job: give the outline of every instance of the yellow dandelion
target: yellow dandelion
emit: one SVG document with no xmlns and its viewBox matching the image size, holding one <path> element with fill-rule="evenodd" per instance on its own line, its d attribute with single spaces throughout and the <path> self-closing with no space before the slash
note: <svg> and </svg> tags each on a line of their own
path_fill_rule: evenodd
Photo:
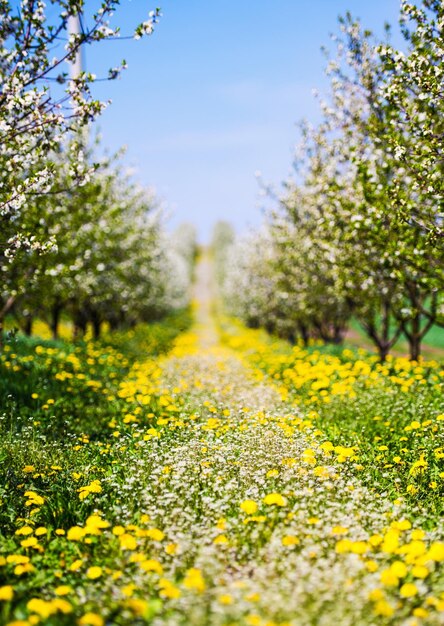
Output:
<svg viewBox="0 0 444 626">
<path fill-rule="evenodd" d="M 95 613 L 89 612 L 81 617 L 78 621 L 79 626 L 104 626 L 105 623 L 103 618 L 99 615 Z"/>
<path fill-rule="evenodd" d="M 401 597 L 406 598 L 414 597 L 418 592 L 418 590 L 415 584 L 411 583 L 406 583 L 400 587 L 400 593 Z"/>
<path fill-rule="evenodd" d="M 286 498 L 280 494 L 278 493 L 271 493 L 266 495 L 263 499 L 264 504 L 269 505 L 286 506 L 287 502 Z"/>
<path fill-rule="evenodd" d="M 93 567 L 89 567 L 86 573 L 86 576 L 90 579 L 94 580 L 100 578 L 102 575 L 103 571 L 101 567 L 99 566 L 91 566 Z"/>
<path fill-rule="evenodd" d="M 244 500 L 240 505 L 241 510 L 247 514 L 248 515 L 252 515 L 257 512 L 258 508 L 258 507 L 257 503 L 253 500 Z"/>
<path fill-rule="evenodd" d="M 0 587 L 0 601 L 9 601 L 13 599 L 14 593 L 13 587 L 9 585 L 5 585 Z"/>
</svg>

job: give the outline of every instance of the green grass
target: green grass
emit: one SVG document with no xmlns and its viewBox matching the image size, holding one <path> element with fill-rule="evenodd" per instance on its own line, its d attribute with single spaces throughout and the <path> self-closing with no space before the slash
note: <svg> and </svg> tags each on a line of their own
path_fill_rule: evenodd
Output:
<svg viewBox="0 0 444 626">
<path fill-rule="evenodd" d="M 129 331 L 108 335 L 99 342 L 87 342 L 76 344 L 25 337 L 19 334 L 11 338 L 0 358 L 0 494 L 0 526 L 5 530 L 26 510 L 23 497 L 24 488 L 54 492 L 51 508 L 42 512 L 42 522 L 56 525 L 62 522 L 71 523 L 76 519 L 83 519 L 85 512 L 78 502 L 67 496 L 78 486 L 71 472 L 79 472 L 93 480 L 107 472 L 114 460 L 105 454 L 108 439 L 115 428 L 112 420 L 119 420 L 134 407 L 118 396 L 119 385 L 124 381 L 137 357 L 140 361 L 169 351 L 174 340 L 190 323 L 190 313 L 186 311 L 155 324 L 141 326 Z M 32 466 L 36 469 L 28 474 L 22 471 L 25 466 Z M 97 442 L 91 447 L 84 444 Z"/>
</svg>

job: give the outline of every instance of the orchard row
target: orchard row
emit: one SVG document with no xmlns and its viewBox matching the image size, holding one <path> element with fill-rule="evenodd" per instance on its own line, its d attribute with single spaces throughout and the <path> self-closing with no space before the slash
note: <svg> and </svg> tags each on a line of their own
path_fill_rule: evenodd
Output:
<svg viewBox="0 0 444 626">
<path fill-rule="evenodd" d="M 330 90 L 320 102 L 321 120 L 317 126 L 302 125 L 300 142 L 295 159 L 295 174 L 285 182 L 283 192 L 274 194 L 274 204 L 262 229 L 218 256 L 222 260 L 226 299 L 232 311 L 252 326 L 262 326 L 291 340 L 316 338 L 337 343 L 341 341 L 352 318 L 360 324 L 383 360 L 401 335 L 408 341 L 412 360 L 419 359 L 424 338 L 434 325 L 444 323 L 443 165 L 444 7 L 440 0 L 424 0 L 415 4 L 405 0 L 401 3 L 400 26 L 402 41 L 399 49 L 390 43 L 389 37 L 380 41 L 349 15 L 340 21 L 340 31 L 333 37 L 326 74 L 330 81 Z"/>
<path fill-rule="evenodd" d="M 46 7 L 44 2 L 24 0 L 18 3 L 0 0 L 0 213 L 0 343 L 6 316 L 14 317 L 14 325 L 31 334 L 34 319 L 43 319 L 50 325 L 54 338 L 58 338 L 61 319 L 70 318 L 76 336 L 83 334 L 88 324 L 99 335 L 104 322 L 113 328 L 156 319 L 187 304 L 191 269 L 195 252 L 194 230 L 186 227 L 167 245 L 164 221 L 160 205 L 152 191 L 140 188 L 123 166 L 119 154 L 109 158 L 101 145 L 93 145 L 94 121 L 108 104 L 93 97 L 95 80 L 115 79 L 126 64 L 110 69 L 106 77 L 77 69 L 80 51 L 129 33 L 120 33 L 114 12 L 119 16 L 118 0 L 105 0 L 96 13 L 75 0 L 61 0 Z M 153 10 L 133 31 L 135 39 L 151 33 L 159 17 L 159 10 Z M 83 25 L 79 32 L 72 28 L 73 19 Z"/>
</svg>

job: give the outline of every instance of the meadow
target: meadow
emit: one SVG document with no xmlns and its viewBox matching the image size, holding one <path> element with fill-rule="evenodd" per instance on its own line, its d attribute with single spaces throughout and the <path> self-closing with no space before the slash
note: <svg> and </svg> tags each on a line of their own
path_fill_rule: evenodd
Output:
<svg viewBox="0 0 444 626">
<path fill-rule="evenodd" d="M 96 626 L 108 624 L 245 624 L 252 626 L 327 624 L 441 624 L 444 618 L 444 537 L 440 525 L 444 479 L 444 371 L 437 362 L 412 363 L 405 358 L 391 358 L 384 364 L 363 350 L 294 346 L 224 316 L 211 317 L 202 301 L 192 313 L 177 314 L 163 322 L 77 344 L 15 335 L 8 343 L 1 358 L 1 485 L 0 586 L 1 622 L 10 626 L 74 624 Z"/>
<path fill-rule="evenodd" d="M 243 236 L 224 221 L 216 222 L 208 252 L 202 248 L 196 228 L 186 221 L 171 231 L 164 199 L 138 181 L 137 171 L 157 172 L 163 156 L 171 172 L 157 181 L 161 189 L 191 189 L 197 198 L 176 198 L 202 229 L 218 203 L 240 223 L 247 198 L 232 187 L 239 180 L 247 142 L 260 164 L 262 149 L 274 163 L 270 139 L 282 140 L 272 117 L 282 115 L 278 99 L 303 101 L 306 86 L 298 74 L 280 79 L 269 53 L 290 54 L 280 35 L 271 40 L 268 24 L 287 19 L 283 8 L 245 13 L 242 29 L 270 47 L 257 59 L 247 36 L 230 41 L 230 28 L 243 14 L 218 20 L 225 68 L 216 64 L 213 31 L 199 25 L 199 57 L 210 61 L 205 75 L 191 62 L 195 83 L 181 80 L 195 17 L 188 3 L 176 49 L 167 45 L 180 83 L 156 55 L 144 58 L 136 91 L 129 89 L 117 136 L 126 138 L 128 123 L 141 141 L 142 170 L 125 160 L 123 147 L 110 154 L 93 123 L 111 102 L 105 81 L 117 79 L 128 64 L 115 58 L 106 43 L 119 39 L 124 48 L 154 32 L 161 18 L 161 8 L 127 10 L 116 0 L 102 0 L 99 6 L 78 0 L 0 0 L 0 626 L 442 626 L 444 622 L 444 202 L 443 168 L 444 4 L 441 0 L 400 0 L 398 29 L 391 37 L 389 24 L 377 34 L 346 10 L 324 51 L 326 79 L 314 123 L 300 122 L 291 171 L 277 188 L 259 178 L 263 221 Z M 304 15 L 288 26 L 292 43 L 299 42 L 296 26 L 313 33 Z M 267 114 L 258 125 L 250 114 L 262 98 Z M 84 71 L 83 51 L 104 50 Z M 248 66 L 242 66 L 237 44 L 248 47 Z M 158 94 L 163 100 L 159 116 L 152 107 Z M 205 19 L 214 18 L 214 3 L 207 3 Z M 228 122 L 230 108 L 237 108 L 238 121 Z M 188 95 L 196 126 L 186 114 Z M 260 15 L 267 27 L 255 27 Z"/>
</svg>

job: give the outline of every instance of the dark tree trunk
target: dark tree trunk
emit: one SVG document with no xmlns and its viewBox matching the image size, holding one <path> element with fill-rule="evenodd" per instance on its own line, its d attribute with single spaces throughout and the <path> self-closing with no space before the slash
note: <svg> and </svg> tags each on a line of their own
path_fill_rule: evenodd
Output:
<svg viewBox="0 0 444 626">
<path fill-rule="evenodd" d="M 73 341 L 76 341 L 84 337 L 87 327 L 87 321 L 85 316 L 82 311 L 78 311 L 74 313 L 73 320 Z"/>
<path fill-rule="evenodd" d="M 119 327 L 119 322 L 117 318 L 115 317 L 113 317 L 108 320 L 111 332 L 112 331 L 116 331 Z"/>
<path fill-rule="evenodd" d="M 414 313 L 411 319 L 403 323 L 403 330 L 409 344 L 410 354 L 411 361 L 418 361 L 421 355 L 421 351 L 422 341 L 424 337 L 433 325 L 437 316 L 437 291 L 430 294 L 421 294 L 419 285 L 415 283 L 408 284 L 409 297 Z M 424 307 L 424 301 L 431 296 L 431 306 L 429 311 L 425 312 Z M 425 325 L 421 329 L 421 322 L 426 319 Z M 410 322 L 410 327 L 407 326 Z"/>
<path fill-rule="evenodd" d="M 333 333 L 332 342 L 333 344 L 338 345 L 342 343 L 344 338 L 344 329 L 342 325 L 336 325 L 335 324 Z"/>
<path fill-rule="evenodd" d="M 410 343 L 410 360 L 414 361 L 418 361 L 421 355 L 421 341 L 419 337 L 415 337 Z"/>
<path fill-rule="evenodd" d="M 60 318 L 62 310 L 62 306 L 59 304 L 54 304 L 51 310 L 51 317 L 50 326 L 52 334 L 52 338 L 55 340 L 59 340 L 59 328 Z"/>
<path fill-rule="evenodd" d="M 421 332 L 421 317 L 419 312 L 417 311 L 411 321 L 411 327 L 410 331 L 407 336 L 409 344 L 410 352 L 410 360 L 414 361 L 418 361 L 421 354 L 422 333 Z"/>
<path fill-rule="evenodd" d="M 304 324 L 300 323 L 298 327 L 299 327 L 300 334 L 303 341 L 304 347 L 308 346 L 309 340 L 309 334 L 308 327 Z"/>
<path fill-rule="evenodd" d="M 91 323 L 93 331 L 93 338 L 96 340 L 100 338 L 101 332 L 101 327 L 102 323 L 100 317 L 97 313 L 93 313 L 91 316 Z"/>
<path fill-rule="evenodd" d="M 4 351 L 3 350 L 4 344 L 4 323 L 6 315 L 10 312 L 16 300 L 17 296 L 10 296 L 6 301 L 4 305 L 0 310 L 0 352 Z"/>
<path fill-rule="evenodd" d="M 380 327 L 377 321 L 376 311 L 373 309 L 370 319 L 368 316 L 362 320 L 360 322 L 367 335 L 373 342 L 377 349 L 381 363 L 385 361 L 391 349 L 398 339 L 403 331 L 403 323 L 398 318 L 398 325 L 391 336 L 390 323 L 393 315 L 391 297 L 383 298 L 381 316 L 381 322 Z"/>
<path fill-rule="evenodd" d="M 27 315 L 25 319 L 24 328 L 24 332 L 29 338 L 32 334 L 33 322 L 34 321 L 33 316 L 29 315 Z"/>
<path fill-rule="evenodd" d="M 386 344 L 383 344 L 378 346 L 378 352 L 381 364 L 385 362 L 390 351 L 390 346 Z"/>
<path fill-rule="evenodd" d="M 265 323 L 265 331 L 266 329 L 267 333 L 272 334 L 274 331 L 275 327 L 273 323 L 269 321 Z"/>
</svg>

